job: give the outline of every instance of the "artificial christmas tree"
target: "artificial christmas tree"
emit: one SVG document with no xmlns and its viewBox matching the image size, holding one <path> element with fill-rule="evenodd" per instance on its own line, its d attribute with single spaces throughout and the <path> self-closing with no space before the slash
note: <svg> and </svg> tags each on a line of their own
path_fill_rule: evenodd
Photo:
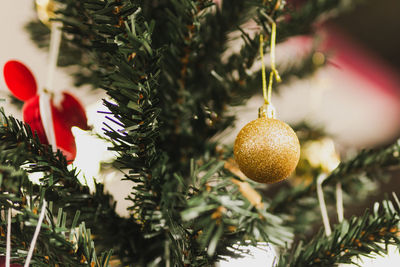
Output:
<svg viewBox="0 0 400 267">
<path fill-rule="evenodd" d="M 54 20 L 61 23 L 63 33 L 58 62 L 59 66 L 74 66 L 72 74 L 77 85 L 88 84 L 95 90 L 105 90 L 109 97 L 103 103 L 108 109 L 103 131 L 117 155 L 111 165 L 125 173 L 124 179 L 132 182 L 128 218 L 115 213 L 115 202 L 100 182 L 96 182 L 94 192 L 77 180 L 78 170 L 70 166 L 61 151 L 54 152 L 51 146 L 42 143 L 29 126 L 2 112 L 2 124 L 0 128 L 1 222 L 2 239 L 1 254 L 10 256 L 12 264 L 25 264 L 29 249 L 34 247 L 30 266 L 211 266 L 217 261 L 246 252 L 242 245 L 258 246 L 266 243 L 277 249 L 277 266 L 329 266 L 353 261 L 353 257 L 387 250 L 377 244 L 399 244 L 400 204 L 395 194 L 363 215 L 350 218 L 341 217 L 330 231 L 328 212 L 335 206 L 341 214 L 340 194 L 346 194 L 345 203 L 362 199 L 362 194 L 373 181 L 381 179 L 386 170 L 400 165 L 400 142 L 380 148 L 364 150 L 350 159 L 342 162 L 333 170 L 324 168 L 317 164 L 305 164 L 297 173 L 297 180 L 307 173 L 304 183 L 289 181 L 271 187 L 251 181 L 241 172 L 233 159 L 233 143 L 226 144 L 217 135 L 233 125 L 235 117 L 229 107 L 241 104 L 254 93 L 260 91 L 263 71 L 258 67 L 260 35 L 270 35 L 276 23 L 277 44 L 292 36 L 313 32 L 314 22 L 324 20 L 324 14 L 336 14 L 352 6 L 356 1 L 313 0 L 305 1 L 256 0 L 206 1 L 183 0 L 163 1 L 88 0 L 82 1 L 54 1 Z M 305 77 L 326 64 L 325 54 L 312 50 L 290 67 L 280 69 L 283 82 L 288 82 L 292 76 Z M 301 143 L 323 139 L 326 133 L 303 122 L 293 126 Z M 50 30 L 40 22 L 32 22 L 29 26 L 34 40 L 43 48 L 48 45 Z M 324 218 L 326 232 L 314 230 L 321 225 L 321 218 L 317 195 Z M 33 174 L 40 175 L 39 183 L 32 183 L 28 177 Z M 274 45 L 267 39 L 262 45 L 267 52 Z M 36 243 L 31 241 L 35 233 L 39 234 Z M 231 42 L 239 32 L 236 44 Z"/>
</svg>

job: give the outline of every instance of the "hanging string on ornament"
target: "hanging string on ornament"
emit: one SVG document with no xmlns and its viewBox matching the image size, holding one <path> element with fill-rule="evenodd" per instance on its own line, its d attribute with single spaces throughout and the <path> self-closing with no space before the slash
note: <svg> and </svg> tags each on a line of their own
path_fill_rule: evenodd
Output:
<svg viewBox="0 0 400 267">
<path fill-rule="evenodd" d="M 276 24 L 273 21 L 271 31 L 270 51 L 271 65 L 271 70 L 269 82 L 267 88 L 265 66 L 263 52 L 263 46 L 264 42 L 262 33 L 260 36 L 260 54 L 262 66 L 262 81 L 264 101 L 263 105 L 259 110 L 259 118 L 252 121 L 243 127 L 236 138 L 234 146 L 234 156 L 239 168 L 248 178 L 261 183 L 273 183 L 281 181 L 290 175 L 295 169 L 300 157 L 300 146 L 297 136 L 291 127 L 276 118 L 276 111 L 271 102 L 272 88 L 274 78 L 279 82 L 281 79 L 275 65 Z"/>
<path fill-rule="evenodd" d="M 272 22 L 271 35 L 270 50 L 271 72 L 270 71 L 268 87 L 267 89 L 266 80 L 266 74 L 264 58 L 263 47 L 264 39 L 262 34 L 260 34 L 260 53 L 262 68 L 262 81 L 263 91 L 264 101 L 266 105 L 271 105 L 272 91 L 273 80 L 274 76 L 277 81 L 277 82 L 281 82 L 281 78 L 275 64 L 275 54 L 276 32 L 276 24 Z"/>
<path fill-rule="evenodd" d="M 53 116 L 51 108 L 51 102 L 52 96 L 50 91 L 53 86 L 54 76 L 57 65 L 58 58 L 62 32 L 61 31 L 61 23 L 57 22 L 51 22 L 51 29 L 50 46 L 48 64 L 47 78 L 46 81 L 45 86 L 39 93 L 39 106 L 40 114 L 42 119 L 43 127 L 48 138 L 49 143 L 52 147 L 54 152 L 57 150 L 55 133 L 53 120 Z"/>
<path fill-rule="evenodd" d="M 54 5 L 53 1 L 49 0 L 37 0 L 35 1 L 38 17 L 44 25 L 50 26 L 51 30 L 49 50 L 48 67 L 45 85 L 43 89 L 39 91 L 39 107 L 40 117 L 42 121 L 43 128 L 47 138 L 48 142 L 51 146 L 54 152 L 57 150 L 55 132 L 53 120 L 53 116 L 51 108 L 51 102 L 52 96 L 49 90 L 53 87 L 53 82 L 58 58 L 62 32 L 61 33 L 60 27 L 62 26 L 60 22 L 51 21 L 51 19 L 55 17 L 54 10 Z"/>
<path fill-rule="evenodd" d="M 9 208 L 7 214 L 7 229 L 6 246 L 6 262 L 5 266 L 8 267 L 10 267 L 11 249 L 11 208 Z"/>
<path fill-rule="evenodd" d="M 342 185 L 341 182 L 338 182 L 336 185 L 336 204 L 338 219 L 339 223 L 341 223 L 343 221 L 344 217 L 343 197 Z"/>
<path fill-rule="evenodd" d="M 327 210 L 323 192 L 322 185 L 327 176 L 325 173 L 323 173 L 317 177 L 317 195 L 319 203 L 320 209 L 326 236 L 330 236 L 332 232 L 329 221 L 329 218 Z"/>
<path fill-rule="evenodd" d="M 319 203 L 321 214 L 323 221 L 326 236 L 330 236 L 332 232 L 330 225 L 329 218 L 324 198 L 323 187 L 323 183 L 327 177 L 327 173 L 322 173 L 317 179 L 317 195 Z M 343 222 L 344 218 L 343 197 L 343 193 L 342 189 L 341 184 L 339 181 L 336 185 L 336 207 L 338 219 L 339 223 Z"/>
<path fill-rule="evenodd" d="M 24 267 L 29 267 L 30 262 L 33 254 L 38 236 L 41 229 L 42 223 L 44 218 L 47 205 L 47 203 L 45 199 L 43 199 L 43 203 L 42 207 L 35 230 L 30 246 L 25 262 Z M 9 208 L 7 214 L 7 231 L 6 244 L 6 248 L 5 267 L 21 267 L 21 265 L 17 264 L 12 264 L 10 263 L 11 259 L 11 216 L 12 210 L 13 209 Z"/>
<path fill-rule="evenodd" d="M 47 203 L 45 199 L 43 199 L 43 202 L 41 211 L 39 216 L 38 221 L 30 246 L 25 262 L 24 267 L 29 267 L 30 262 L 33 254 L 38 236 L 41 229 L 42 224 L 45 214 L 46 209 L 47 207 Z"/>
</svg>

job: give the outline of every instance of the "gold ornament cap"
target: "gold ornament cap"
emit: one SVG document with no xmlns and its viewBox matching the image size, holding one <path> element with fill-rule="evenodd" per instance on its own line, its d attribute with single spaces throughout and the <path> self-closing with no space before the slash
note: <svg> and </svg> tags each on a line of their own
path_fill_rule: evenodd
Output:
<svg viewBox="0 0 400 267">
<path fill-rule="evenodd" d="M 234 146 L 234 157 L 240 169 L 248 178 L 261 183 L 273 183 L 278 182 L 288 177 L 295 169 L 300 157 L 300 144 L 297 136 L 291 127 L 282 121 L 264 116 L 252 121 L 243 127 L 236 138 Z"/>
<path fill-rule="evenodd" d="M 258 116 L 259 118 L 266 117 L 266 118 L 275 119 L 276 117 L 276 110 L 274 106 L 270 103 L 269 104 L 265 103 L 264 105 L 259 108 L 258 113 L 259 111 Z"/>
<path fill-rule="evenodd" d="M 41 22 L 47 26 L 49 26 L 52 24 L 51 23 L 50 19 L 55 17 L 54 11 L 55 7 L 55 2 L 54 4 L 53 0 L 36 0 L 35 2 L 36 10 L 38 17 Z"/>
</svg>

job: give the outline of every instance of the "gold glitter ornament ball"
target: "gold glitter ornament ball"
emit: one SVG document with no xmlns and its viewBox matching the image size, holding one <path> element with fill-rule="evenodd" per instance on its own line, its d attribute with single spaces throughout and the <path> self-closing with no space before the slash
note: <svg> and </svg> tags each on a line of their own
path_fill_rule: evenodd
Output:
<svg viewBox="0 0 400 267">
<path fill-rule="evenodd" d="M 234 149 L 234 157 L 240 169 L 248 178 L 261 183 L 274 183 L 282 180 L 288 177 L 295 169 L 300 157 L 300 146 L 298 138 L 292 128 L 285 123 L 279 120 L 265 117 L 262 117 L 252 121 L 242 128 L 235 140 Z"/>
</svg>

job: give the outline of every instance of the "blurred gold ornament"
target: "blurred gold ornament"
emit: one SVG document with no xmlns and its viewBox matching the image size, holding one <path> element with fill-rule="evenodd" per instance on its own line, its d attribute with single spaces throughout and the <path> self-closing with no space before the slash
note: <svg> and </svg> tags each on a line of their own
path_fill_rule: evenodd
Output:
<svg viewBox="0 0 400 267">
<path fill-rule="evenodd" d="M 274 183 L 282 180 L 289 176 L 295 169 L 300 156 L 300 147 L 298 138 L 292 128 L 285 123 L 279 120 L 273 118 L 269 118 L 265 116 L 252 121 L 242 128 L 235 141 L 234 148 L 234 153 L 235 159 L 238 164 L 240 169 L 248 178 L 261 183 Z"/>
<path fill-rule="evenodd" d="M 42 23 L 50 27 L 51 23 L 50 19 L 55 17 L 54 11 L 55 7 L 54 1 L 52 0 L 35 0 L 36 11 L 39 19 Z"/>
<path fill-rule="evenodd" d="M 296 176 L 291 179 L 292 185 L 297 185 L 302 184 L 307 185 L 312 182 L 313 178 L 318 173 L 322 172 L 329 173 L 335 169 L 340 163 L 340 158 L 338 153 L 336 152 L 333 140 L 327 137 L 326 137 L 315 140 L 308 140 L 302 145 L 300 158 L 298 166 L 296 170 Z"/>
<path fill-rule="evenodd" d="M 315 52 L 312 57 L 312 61 L 314 65 L 319 66 L 323 65 L 325 62 L 326 61 L 325 56 L 322 52 Z"/>
<path fill-rule="evenodd" d="M 324 138 L 314 141 L 306 142 L 302 150 L 302 155 L 309 163 L 313 168 L 321 168 L 323 172 L 329 173 L 335 169 L 340 163 L 340 158 L 337 152 L 336 152 L 333 140 L 329 138 Z"/>
</svg>

